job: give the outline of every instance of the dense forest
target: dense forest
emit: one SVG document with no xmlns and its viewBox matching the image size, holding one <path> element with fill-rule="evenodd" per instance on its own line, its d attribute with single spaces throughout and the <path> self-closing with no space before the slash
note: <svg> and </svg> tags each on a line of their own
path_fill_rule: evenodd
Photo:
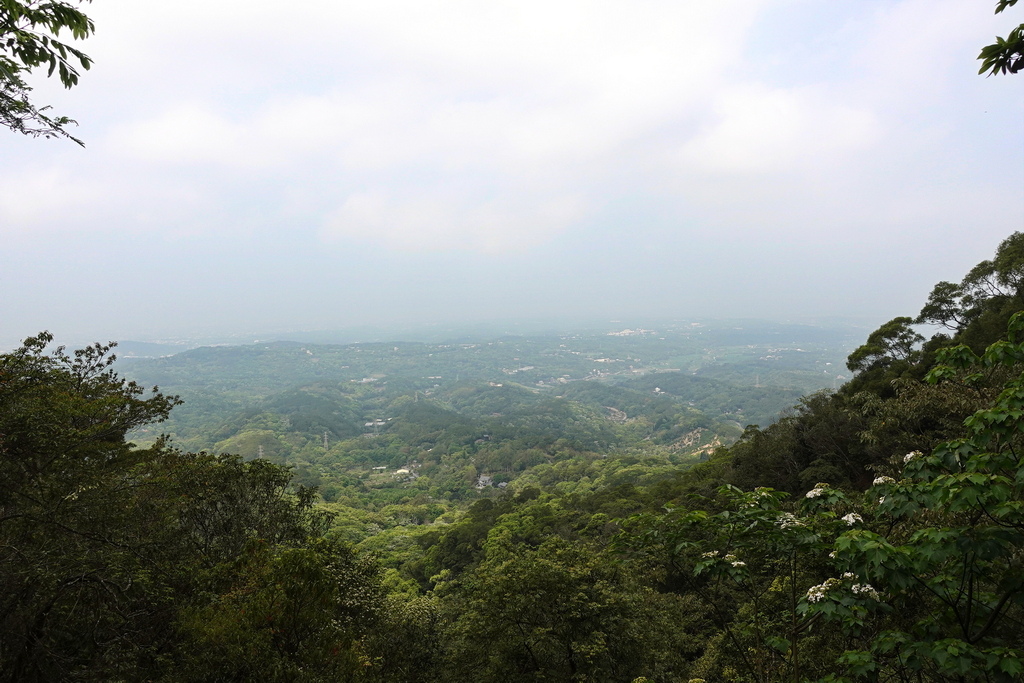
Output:
<svg viewBox="0 0 1024 683">
<path fill-rule="evenodd" d="M 577 472 L 551 467 L 567 459 L 643 458 L 669 466 L 705 459 L 717 446 L 734 442 L 747 424 L 766 425 L 804 394 L 837 383 L 842 360 L 855 343 L 849 329 L 747 322 L 737 323 L 681 323 L 654 330 L 536 337 L 512 337 L 444 343 L 366 343 L 342 345 L 275 343 L 200 348 L 168 357 L 122 359 L 116 367 L 131 379 L 180 396 L 184 402 L 161 425 L 139 429 L 130 438 L 147 446 L 163 433 L 181 450 L 237 453 L 247 459 L 258 457 L 293 468 L 293 482 L 319 488 L 324 501 L 338 504 L 341 518 L 351 518 L 353 509 L 365 510 L 427 497 L 435 516 L 450 503 L 472 501 L 525 476 L 552 484 L 564 477 L 563 486 L 585 486 Z"/>
<path fill-rule="evenodd" d="M 43 333 L 0 359 L 0 679 L 7 681 L 907 681 L 1016 681 L 1024 674 L 1024 237 L 1016 233 L 958 283 L 940 282 L 916 317 L 898 317 L 873 332 L 848 357 L 849 383 L 806 395 L 778 419 L 739 429 L 724 416 L 740 407 L 715 403 L 712 379 L 684 372 L 577 378 L 546 390 L 517 376 L 525 361 L 503 383 L 471 375 L 415 387 L 354 367 L 365 382 L 314 377 L 268 386 L 248 404 L 214 381 L 193 411 L 174 423 L 180 398 L 123 378 L 107 345 L 67 353 Z M 156 361 L 170 387 L 181 357 Z M 192 355 L 208 362 L 228 350 L 198 349 Z M 296 345 L 286 351 L 311 357 L 322 351 Z M 763 411 L 752 394 L 741 398 L 748 411 Z M 401 363 L 402 347 L 389 345 L 392 362 Z"/>
<path fill-rule="evenodd" d="M 763 343 L 744 348 L 726 331 L 635 331 L 608 339 L 520 338 L 445 344 L 259 345 L 199 349 L 160 359 L 117 360 L 109 343 L 67 352 L 45 331 L 0 357 L 0 683 L 79 681 L 461 682 L 470 681 L 937 683 L 1024 681 L 1024 234 L 1016 232 L 958 282 L 938 282 L 918 314 L 897 317 L 872 332 L 845 359 L 850 379 L 840 386 L 829 360 L 836 338 L 809 349 L 787 346 L 788 329 L 769 330 Z M 57 35 L 83 39 L 94 31 L 92 20 L 69 3 L 3 1 L 0 13 L 0 126 L 31 136 L 70 138 L 71 120 L 35 103 L 25 77 L 46 66 L 68 88 L 93 61 Z M 1024 66 L 1023 24 L 981 51 L 981 74 L 1018 73 Z M 997 0 L 997 14 L 1018 0 Z"/>
</svg>

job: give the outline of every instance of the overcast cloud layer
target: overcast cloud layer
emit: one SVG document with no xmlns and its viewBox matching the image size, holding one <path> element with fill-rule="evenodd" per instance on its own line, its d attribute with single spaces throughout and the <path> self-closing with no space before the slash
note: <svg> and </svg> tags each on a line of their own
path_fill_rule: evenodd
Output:
<svg viewBox="0 0 1024 683">
<path fill-rule="evenodd" d="M 758 0 L 587 2 L 548 0 L 309 2 L 294 6 L 251 0 L 149 2 L 99 0 L 87 8 L 98 30 L 83 46 L 97 64 L 70 93 L 40 78 L 36 97 L 78 120 L 85 150 L 67 142 L 31 140 L 0 130 L 0 342 L 47 329 L 69 335 L 107 338 L 342 327 L 370 323 L 604 316 L 866 316 L 880 323 L 897 314 L 915 314 L 935 281 L 958 278 L 1024 223 L 1024 76 L 979 78 L 975 58 L 980 47 L 1021 21 L 1021 11 L 992 16 L 993 3 L 956 0 Z"/>
</svg>

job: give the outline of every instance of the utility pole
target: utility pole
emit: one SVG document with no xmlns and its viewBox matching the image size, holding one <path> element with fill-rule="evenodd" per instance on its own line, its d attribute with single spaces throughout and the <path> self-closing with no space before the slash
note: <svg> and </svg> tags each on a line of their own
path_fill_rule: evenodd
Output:
<svg viewBox="0 0 1024 683">
<path fill-rule="evenodd" d="M 325 451 L 329 450 L 329 445 L 328 432 L 324 430 L 323 437 L 323 447 Z"/>
</svg>

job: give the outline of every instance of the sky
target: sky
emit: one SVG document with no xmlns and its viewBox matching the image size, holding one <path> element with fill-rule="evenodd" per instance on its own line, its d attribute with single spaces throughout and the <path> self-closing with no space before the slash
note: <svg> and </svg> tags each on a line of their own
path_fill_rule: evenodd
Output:
<svg viewBox="0 0 1024 683">
<path fill-rule="evenodd" d="M 260 0 L 178 0 L 174 3 L 100 0 L 85 6 L 97 32 L 79 45 L 96 63 L 70 91 L 39 73 L 30 80 L 37 101 L 75 119 L 85 146 L 0 132 L 0 344 L 44 330 L 82 339 L 149 339 L 217 334 L 264 334 L 370 325 L 655 317 L 755 317 L 780 320 L 851 316 L 876 326 L 897 315 L 916 315 L 935 282 L 958 279 L 1024 224 L 1024 76 L 978 77 L 977 51 L 1024 20 L 1020 6 L 995 17 L 993 0 L 653 0 L 611 1 L 316 0 L 290 5 Z"/>
</svg>

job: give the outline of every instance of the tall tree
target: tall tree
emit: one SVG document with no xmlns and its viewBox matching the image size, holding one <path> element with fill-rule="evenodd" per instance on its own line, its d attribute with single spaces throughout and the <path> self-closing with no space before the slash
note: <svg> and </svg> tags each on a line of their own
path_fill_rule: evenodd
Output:
<svg viewBox="0 0 1024 683">
<path fill-rule="evenodd" d="M 153 449 L 136 450 L 125 440 L 128 432 L 146 423 L 163 420 L 177 399 L 159 394 L 144 399 L 141 386 L 119 379 L 111 368 L 110 346 L 95 345 L 67 356 L 62 349 L 46 353 L 50 335 L 44 334 L 28 339 L 20 350 L 0 356 L 0 515 L 0 681 L 61 680 L 84 668 L 94 667 L 112 651 L 131 642 L 129 633 L 140 623 L 130 608 L 148 588 L 150 576 L 138 570 L 139 557 L 126 535 L 133 522 L 132 500 L 140 483 L 131 473 L 139 463 L 152 456 Z"/>
<path fill-rule="evenodd" d="M 113 370 L 109 346 L 96 345 L 68 355 L 61 349 L 47 353 L 48 333 L 28 339 L 23 347 L 0 359 L 0 683 L 66 680 L 340 680 L 367 667 L 359 642 L 376 622 L 380 600 L 376 566 L 343 545 L 321 540 L 328 518 L 314 506 L 315 491 L 300 488 L 292 493 L 288 469 L 262 460 L 244 462 L 237 456 L 180 453 L 161 442 L 141 450 L 126 440 L 131 430 L 163 419 L 178 400 L 121 380 Z"/>
</svg>

